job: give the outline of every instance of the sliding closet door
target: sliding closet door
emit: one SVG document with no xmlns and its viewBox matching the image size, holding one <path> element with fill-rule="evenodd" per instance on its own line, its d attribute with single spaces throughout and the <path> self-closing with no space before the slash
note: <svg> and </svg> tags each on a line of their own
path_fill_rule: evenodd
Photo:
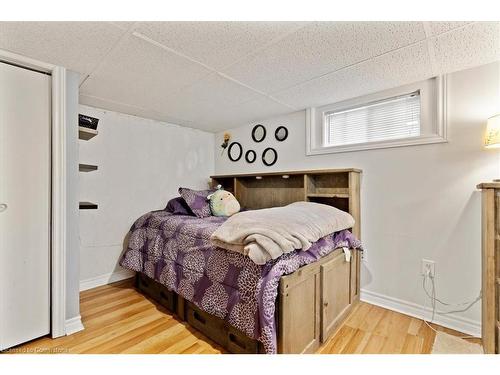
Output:
<svg viewBox="0 0 500 375">
<path fill-rule="evenodd" d="M 9 65 L 0 62 L 0 350 L 46 335 L 50 332 L 50 125 L 50 76 L 40 73 Z"/>
</svg>

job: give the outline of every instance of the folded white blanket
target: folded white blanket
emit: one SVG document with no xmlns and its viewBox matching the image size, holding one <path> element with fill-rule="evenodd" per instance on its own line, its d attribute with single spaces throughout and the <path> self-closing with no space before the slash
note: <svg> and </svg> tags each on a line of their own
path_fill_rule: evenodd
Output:
<svg viewBox="0 0 500 375">
<path fill-rule="evenodd" d="M 216 246 L 247 255 L 257 264 L 264 264 L 271 259 L 275 259 L 283 254 L 297 249 L 308 250 L 312 243 L 329 234 L 352 227 L 355 222 L 352 216 L 348 213 L 327 205 L 309 202 L 296 202 L 286 206 L 241 212 L 230 217 L 212 234 L 211 239 Z"/>
</svg>

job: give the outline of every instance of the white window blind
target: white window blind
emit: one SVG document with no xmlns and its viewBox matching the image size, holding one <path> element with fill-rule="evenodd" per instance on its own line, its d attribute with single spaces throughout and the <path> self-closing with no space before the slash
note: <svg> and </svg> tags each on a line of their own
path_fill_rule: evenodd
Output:
<svg viewBox="0 0 500 375">
<path fill-rule="evenodd" d="M 420 92 L 416 91 L 411 93 L 359 106 L 353 108 L 336 111 L 326 112 L 324 116 L 325 136 L 326 146 L 338 146 L 414 137 L 419 137 L 421 132 L 420 121 Z"/>
</svg>

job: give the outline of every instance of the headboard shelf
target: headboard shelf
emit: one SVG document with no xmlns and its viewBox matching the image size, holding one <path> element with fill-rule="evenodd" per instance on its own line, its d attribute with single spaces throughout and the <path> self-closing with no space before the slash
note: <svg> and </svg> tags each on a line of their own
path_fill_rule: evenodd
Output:
<svg viewBox="0 0 500 375">
<path fill-rule="evenodd" d="M 353 168 L 342 169 L 290 171 L 261 173 L 226 175 L 219 175 L 211 176 L 212 187 L 219 185 L 234 194 L 244 209 L 257 209 L 282 206 L 299 201 L 308 201 L 327 204 L 348 212 L 357 220 L 352 232 L 360 238 L 360 178 L 361 170 Z"/>
<path fill-rule="evenodd" d="M 328 169 L 306 170 L 285 171 L 273 172 L 257 173 L 243 174 L 221 175 L 214 175 L 209 177 L 215 179 L 225 178 L 248 177 L 254 177 L 263 176 L 261 177 L 270 176 L 297 175 L 297 174 L 301 175 L 308 174 L 326 174 L 346 172 L 354 172 L 361 173 L 362 171 L 361 169 L 351 168 L 343 168 L 339 169 Z"/>
<path fill-rule="evenodd" d="M 347 192 L 343 193 L 307 193 L 307 197 L 312 198 L 344 198 L 348 199 L 349 197 L 349 193 Z"/>
</svg>

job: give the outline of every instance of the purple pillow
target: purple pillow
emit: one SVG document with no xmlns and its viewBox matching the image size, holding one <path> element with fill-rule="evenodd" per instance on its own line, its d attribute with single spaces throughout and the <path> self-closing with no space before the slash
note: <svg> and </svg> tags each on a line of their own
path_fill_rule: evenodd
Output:
<svg viewBox="0 0 500 375">
<path fill-rule="evenodd" d="M 170 212 L 175 215 L 185 215 L 194 216 L 194 215 L 185 201 L 182 197 L 178 197 L 171 199 L 168 203 L 165 209 L 166 211 Z"/>
<path fill-rule="evenodd" d="M 215 191 L 213 190 L 194 190 L 180 187 L 178 191 L 181 196 L 195 215 L 200 218 L 203 218 L 211 216 L 211 212 L 207 196 Z"/>
</svg>

